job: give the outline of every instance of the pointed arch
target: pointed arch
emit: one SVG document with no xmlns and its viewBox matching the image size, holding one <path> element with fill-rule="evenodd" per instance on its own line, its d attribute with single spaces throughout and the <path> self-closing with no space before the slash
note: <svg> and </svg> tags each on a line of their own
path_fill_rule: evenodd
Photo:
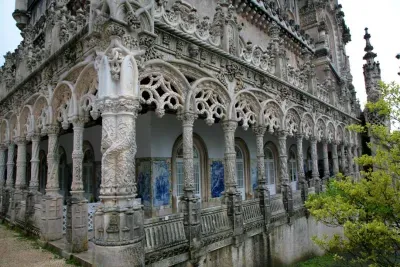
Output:
<svg viewBox="0 0 400 267">
<path fill-rule="evenodd" d="M 20 130 L 19 132 L 19 127 L 18 118 L 16 114 L 12 114 L 10 117 L 9 122 L 9 127 L 10 125 L 9 131 L 10 129 L 10 136 L 9 134 L 10 140 L 14 140 L 14 138 L 19 136 Z"/>
<path fill-rule="evenodd" d="M 326 129 L 326 139 L 327 139 L 329 143 L 336 141 L 336 137 L 335 128 L 332 122 L 333 121 L 328 121 Z"/>
<path fill-rule="evenodd" d="M 73 84 L 67 81 L 61 81 L 56 87 L 51 98 L 50 111 L 48 120 L 50 124 L 57 124 L 59 121 L 64 129 L 66 129 L 69 127 L 68 117 L 77 114 L 77 108 L 74 93 L 73 94 L 74 89 Z"/>
<path fill-rule="evenodd" d="M 284 124 L 285 129 L 288 133 L 291 136 L 295 135 L 295 134 L 300 132 L 301 124 L 301 119 L 299 114 L 297 110 L 293 108 L 291 108 L 287 110 L 285 115 Z"/>
<path fill-rule="evenodd" d="M 31 107 L 33 106 L 28 105 L 24 106 L 20 114 L 19 118 L 19 122 L 20 136 L 22 137 L 26 137 L 33 133 L 34 125 L 33 112 L 33 108 Z"/>
<path fill-rule="evenodd" d="M 194 80 L 197 80 L 206 77 L 210 78 L 214 77 L 203 68 L 201 68 L 196 64 L 182 60 L 173 59 L 168 61 L 171 65 L 172 65 L 185 76 L 189 83 L 191 83 L 191 82 L 188 78 L 188 77 Z"/>
<path fill-rule="evenodd" d="M 34 131 L 36 133 L 45 133 L 46 126 L 48 123 L 49 103 L 48 99 L 45 96 L 41 95 L 36 100 L 33 106 Z"/>
<path fill-rule="evenodd" d="M 271 133 L 282 129 L 283 127 L 283 123 L 284 113 L 280 105 L 274 100 L 268 100 L 263 103 L 262 104 L 262 109 L 261 113 L 262 119 L 262 125 L 266 126 L 268 131 Z"/>
<path fill-rule="evenodd" d="M 149 106 L 154 105 L 156 114 L 161 118 L 165 113 L 166 108 L 177 111 L 183 109 L 185 97 L 190 89 L 190 85 L 185 76 L 176 68 L 172 65 L 161 60 L 155 59 L 156 60 L 151 60 L 145 63 L 144 69 L 141 73 L 139 77 L 140 90 L 139 95 L 141 103 Z"/>
<path fill-rule="evenodd" d="M 261 105 L 255 96 L 249 91 L 244 90 L 235 95 L 235 101 L 231 103 L 230 109 L 230 113 L 228 116 L 229 119 L 234 119 L 239 122 L 246 131 L 250 125 L 261 124 L 261 121 L 259 116 L 261 109 Z"/>
<path fill-rule="evenodd" d="M 185 111 L 191 111 L 203 116 L 204 116 L 207 124 L 210 125 L 214 123 L 216 119 L 221 119 L 228 118 L 228 113 L 227 109 L 232 101 L 227 89 L 217 79 L 213 78 L 203 78 L 194 82 L 192 89 L 187 96 L 186 101 L 185 107 Z"/>
<path fill-rule="evenodd" d="M 97 96 L 98 88 L 98 75 L 96 69 L 95 71 L 94 62 L 91 62 L 85 66 L 79 75 L 76 82 L 74 86 L 74 92 L 77 102 L 77 109 L 78 115 L 84 117 L 89 117 L 90 111 L 94 110 L 95 101 Z M 93 119 L 97 119 L 97 116 L 92 114 Z"/>
<path fill-rule="evenodd" d="M 343 126 L 340 124 L 338 124 L 336 128 L 336 141 L 340 143 L 342 143 L 344 140 L 344 135 Z"/>
<path fill-rule="evenodd" d="M 3 144 L 9 141 L 9 124 L 7 120 L 6 119 L 2 119 L 0 123 L 0 144 Z"/>
<path fill-rule="evenodd" d="M 301 122 L 301 133 L 304 134 L 305 139 L 308 139 L 315 136 L 314 131 L 314 126 L 315 124 L 312 115 L 309 113 L 304 113 Z"/>
<path fill-rule="evenodd" d="M 318 118 L 315 127 L 315 137 L 316 137 L 318 141 L 320 141 L 326 137 L 326 126 L 325 122 L 322 118 Z"/>
</svg>

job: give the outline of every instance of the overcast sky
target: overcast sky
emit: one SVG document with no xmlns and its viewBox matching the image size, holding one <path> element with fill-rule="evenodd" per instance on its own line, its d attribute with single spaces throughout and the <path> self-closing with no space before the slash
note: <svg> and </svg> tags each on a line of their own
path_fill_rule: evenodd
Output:
<svg viewBox="0 0 400 267">
<path fill-rule="evenodd" d="M 365 103 L 366 99 L 362 67 L 365 61 L 363 61 L 365 42 L 363 38 L 364 32 L 364 28 L 368 26 L 371 37 L 371 42 L 374 47 L 374 51 L 378 54 L 377 60 L 381 62 L 382 77 L 383 81 L 388 82 L 395 81 L 400 83 L 400 78 L 397 74 L 400 70 L 400 60 L 395 59 L 395 55 L 400 52 L 400 34 L 398 28 L 400 24 L 400 0 L 339 0 L 343 7 L 346 22 L 350 29 L 352 37 L 352 41 L 346 45 L 346 49 L 347 53 L 350 57 L 350 61 L 353 78 L 353 82 L 357 92 L 357 96 L 360 100 L 362 107 Z M 0 66 L 4 64 L 4 59 L 1 55 L 5 55 L 7 51 L 14 51 L 22 39 L 18 29 L 12 16 L 15 1 L 11 0 L 0 0 Z"/>
</svg>

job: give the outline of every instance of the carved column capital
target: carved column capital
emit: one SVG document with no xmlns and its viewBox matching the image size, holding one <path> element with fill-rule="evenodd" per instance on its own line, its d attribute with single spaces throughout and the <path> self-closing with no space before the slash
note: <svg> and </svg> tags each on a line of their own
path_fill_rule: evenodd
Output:
<svg viewBox="0 0 400 267">
<path fill-rule="evenodd" d="M 255 126 L 253 127 L 252 128 L 252 129 L 254 133 L 257 137 L 262 136 L 262 137 L 264 136 L 266 131 L 266 127 L 264 126 Z"/>
<path fill-rule="evenodd" d="M 83 128 L 85 124 L 88 120 L 89 119 L 79 116 L 77 116 L 70 119 L 70 121 L 73 125 L 74 128 L 81 127 L 79 128 Z"/>
<path fill-rule="evenodd" d="M 49 135 L 58 135 L 60 130 L 60 127 L 58 125 L 50 124 L 52 125 L 48 125 L 46 128 L 46 133 Z"/>
<path fill-rule="evenodd" d="M 236 129 L 238 124 L 236 121 L 232 120 L 224 120 L 222 123 L 222 127 L 224 132 L 235 132 Z"/>
<path fill-rule="evenodd" d="M 297 141 L 305 139 L 303 138 L 306 136 L 302 133 L 297 133 L 295 136 L 297 140 Z"/>
<path fill-rule="evenodd" d="M 190 112 L 183 112 L 179 114 L 178 115 L 178 119 L 182 121 L 183 125 L 183 127 L 193 127 L 194 123 L 198 116 L 197 115 L 197 114 Z"/>
</svg>

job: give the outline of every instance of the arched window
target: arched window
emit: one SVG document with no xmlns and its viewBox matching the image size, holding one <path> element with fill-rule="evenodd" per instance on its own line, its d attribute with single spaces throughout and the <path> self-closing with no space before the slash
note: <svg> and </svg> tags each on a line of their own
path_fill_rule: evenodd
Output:
<svg viewBox="0 0 400 267">
<path fill-rule="evenodd" d="M 297 174 L 298 176 L 297 167 L 297 162 L 296 157 L 297 159 L 295 148 L 293 145 L 289 150 L 288 164 L 289 174 L 289 180 L 290 178 L 291 186 L 293 191 L 297 190 Z"/>
<path fill-rule="evenodd" d="M 45 192 L 47 181 L 47 160 L 46 153 L 43 151 L 45 150 L 40 150 L 39 155 L 39 191 L 43 194 L 45 194 Z"/>
<path fill-rule="evenodd" d="M 245 170 L 244 166 L 245 162 L 244 159 L 244 155 L 241 149 L 238 145 L 235 146 L 236 158 L 236 166 L 237 186 L 238 190 L 241 192 L 243 200 L 245 197 Z"/>
<path fill-rule="evenodd" d="M 202 188 L 207 188 L 206 185 L 207 185 L 204 178 L 207 173 L 206 163 L 208 159 L 204 143 L 197 135 L 193 135 L 193 161 L 194 183 L 194 194 L 202 199 L 207 199 L 207 192 Z M 183 151 L 183 146 L 182 137 L 179 137 L 176 141 L 173 148 L 172 159 L 172 169 L 173 191 L 173 202 L 174 209 L 177 209 L 179 203 L 179 199 L 184 193 L 183 189 L 184 187 L 184 174 Z"/>
<path fill-rule="evenodd" d="M 60 193 L 64 198 L 64 202 L 65 202 L 68 196 L 70 189 L 69 180 L 68 182 L 67 162 L 67 158 L 65 150 L 61 145 L 58 150 L 59 154 L 59 169 L 58 167 L 59 174 L 59 183 Z"/>
<path fill-rule="evenodd" d="M 90 202 L 94 202 L 95 200 L 95 196 L 94 191 L 95 187 L 94 168 L 94 153 L 93 148 L 89 142 L 84 140 L 83 145 L 83 150 L 84 158 L 83 156 L 82 176 L 82 180 L 84 188 L 85 196 L 86 199 Z"/>
<path fill-rule="evenodd" d="M 267 185 L 269 189 L 271 195 L 275 195 L 276 193 L 276 159 L 275 154 L 271 146 L 267 146 L 264 151 L 265 157 L 265 172 Z"/>
</svg>

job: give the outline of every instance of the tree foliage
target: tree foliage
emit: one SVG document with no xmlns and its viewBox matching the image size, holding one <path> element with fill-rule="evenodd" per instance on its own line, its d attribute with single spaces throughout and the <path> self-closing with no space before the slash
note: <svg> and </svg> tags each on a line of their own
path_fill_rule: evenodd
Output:
<svg viewBox="0 0 400 267">
<path fill-rule="evenodd" d="M 365 126 L 355 125 L 348 126 L 351 131 L 368 133 L 372 140 L 368 145 L 371 149 L 373 155 L 363 155 L 354 161 L 362 167 L 361 178 L 358 182 L 352 177 L 346 177 L 341 174 L 337 175 L 336 180 L 330 182 L 326 191 L 318 195 L 312 195 L 306 203 L 309 213 L 319 221 L 331 226 L 343 227 L 343 235 L 324 236 L 323 238 L 312 238 L 316 243 L 325 249 L 343 255 L 351 254 L 353 263 L 358 263 L 373 266 L 400 266 L 400 132 L 398 127 L 400 120 L 400 86 L 393 83 L 389 84 L 380 83 L 382 96 L 380 100 L 374 103 L 367 103 L 366 108 L 370 111 L 386 118 L 389 123 L 385 125 L 367 124 Z"/>
</svg>

